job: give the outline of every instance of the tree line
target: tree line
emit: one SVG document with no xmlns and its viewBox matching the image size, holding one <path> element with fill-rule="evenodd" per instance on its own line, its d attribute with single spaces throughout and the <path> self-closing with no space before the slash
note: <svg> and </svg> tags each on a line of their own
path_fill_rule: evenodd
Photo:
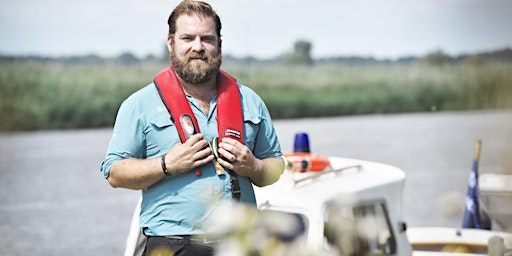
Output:
<svg viewBox="0 0 512 256">
<path fill-rule="evenodd" d="M 512 49 L 508 48 L 493 51 L 470 54 L 464 54 L 457 56 L 452 56 L 439 49 L 433 51 L 422 56 L 406 56 L 395 59 L 379 59 L 372 57 L 350 56 L 337 56 L 318 58 L 313 58 L 311 52 L 313 48 L 313 44 L 306 40 L 297 40 L 289 51 L 270 59 L 260 59 L 256 57 L 250 56 L 240 58 L 226 53 L 223 57 L 224 63 L 248 65 L 255 64 L 279 64 L 299 66 L 311 66 L 317 64 L 333 64 L 356 65 L 397 64 L 410 64 L 420 62 L 433 65 L 456 64 L 460 63 L 481 64 L 488 62 L 512 62 Z M 170 60 L 167 50 L 160 56 L 150 55 L 140 58 L 130 52 L 125 52 L 115 57 L 103 57 L 95 54 L 91 54 L 80 56 L 54 57 L 49 57 L 32 55 L 26 56 L 16 56 L 0 55 L 0 62 L 27 62 L 60 63 L 68 65 L 81 64 L 89 64 L 100 65 L 105 64 L 134 65 L 147 62 L 162 63 L 166 63 Z"/>
</svg>

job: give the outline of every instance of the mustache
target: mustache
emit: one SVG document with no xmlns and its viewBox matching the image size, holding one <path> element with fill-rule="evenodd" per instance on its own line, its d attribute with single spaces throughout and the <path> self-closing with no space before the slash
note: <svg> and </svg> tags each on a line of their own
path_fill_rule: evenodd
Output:
<svg viewBox="0 0 512 256">
<path fill-rule="evenodd" d="M 187 61 L 191 59 L 198 59 L 209 60 L 210 58 L 210 57 L 207 53 L 203 52 L 191 52 L 186 55 L 186 59 Z"/>
</svg>

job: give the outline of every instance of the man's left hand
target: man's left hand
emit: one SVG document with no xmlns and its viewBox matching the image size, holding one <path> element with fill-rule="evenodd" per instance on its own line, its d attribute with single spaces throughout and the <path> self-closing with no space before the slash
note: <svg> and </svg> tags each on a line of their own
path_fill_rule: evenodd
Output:
<svg viewBox="0 0 512 256">
<path fill-rule="evenodd" d="M 222 157 L 217 160 L 222 166 L 235 172 L 239 175 L 249 177 L 253 176 L 258 169 L 259 162 L 260 160 L 254 157 L 254 156 L 247 146 L 241 143 L 236 140 L 229 138 L 223 138 L 221 142 L 219 142 L 219 152 Z"/>
</svg>

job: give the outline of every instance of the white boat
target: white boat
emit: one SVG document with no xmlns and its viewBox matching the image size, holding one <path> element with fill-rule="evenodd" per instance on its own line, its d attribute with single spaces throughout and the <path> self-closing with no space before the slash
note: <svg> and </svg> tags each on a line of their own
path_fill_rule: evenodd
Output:
<svg viewBox="0 0 512 256">
<path fill-rule="evenodd" d="M 402 195 L 405 179 L 405 173 L 396 167 L 372 162 L 336 157 L 330 157 L 331 167 L 319 172 L 298 172 L 287 170 L 278 182 L 269 186 L 255 189 L 259 209 L 267 211 L 279 211 L 297 215 L 301 217 L 306 227 L 304 231 L 307 237 L 307 250 L 314 252 L 326 251 L 342 255 L 362 255 L 363 251 L 373 253 L 373 255 L 411 255 L 412 248 L 407 241 L 406 228 L 402 205 Z M 351 244 L 350 249 L 345 249 L 347 243 Z"/>
<path fill-rule="evenodd" d="M 512 237 L 510 233 L 476 229 L 461 229 L 437 227 L 424 227 L 422 228 L 412 228 L 407 231 L 408 238 L 413 248 L 415 256 L 432 255 L 512 255 Z"/>
<path fill-rule="evenodd" d="M 261 231 L 261 227 L 251 226 L 258 229 L 258 240 L 252 236 L 249 240 L 259 249 L 263 248 L 262 235 L 271 236 L 275 244 L 276 239 L 285 244 L 293 244 L 287 249 L 282 246 L 276 246 L 280 252 L 272 255 L 423 255 L 512 255 L 512 236 L 511 232 L 467 229 L 435 228 L 413 228 L 407 227 L 403 212 L 403 192 L 406 175 L 401 169 L 386 164 L 340 157 L 329 157 L 330 166 L 322 171 L 298 172 L 288 168 L 277 183 L 264 187 L 254 187 L 257 200 L 258 212 L 271 217 L 266 219 L 267 225 L 260 221 L 253 221 L 254 225 L 265 226 L 266 231 Z M 138 210 L 136 210 L 127 242 L 125 255 L 137 255 L 137 248 L 144 240 L 138 229 Z M 510 225 L 509 221 L 512 211 L 504 212 L 494 209 L 493 205 L 487 204 L 488 210 L 498 216 L 505 216 L 503 226 Z M 510 208 L 512 198 L 511 194 L 499 192 L 500 200 L 507 200 Z M 482 189 L 485 199 L 487 194 L 486 189 Z M 237 255 L 236 253 L 224 254 L 220 255 Z M 296 250 L 292 254 L 287 250 Z M 496 200 L 491 194 L 489 198 Z M 230 226 L 233 230 L 238 227 Z M 237 232 L 228 232 L 232 235 Z"/>
<path fill-rule="evenodd" d="M 512 175 L 508 174 L 492 173 L 485 173 L 479 177 L 479 185 L 482 210 L 489 216 L 491 222 L 491 226 L 496 230 L 512 233 Z"/>
</svg>

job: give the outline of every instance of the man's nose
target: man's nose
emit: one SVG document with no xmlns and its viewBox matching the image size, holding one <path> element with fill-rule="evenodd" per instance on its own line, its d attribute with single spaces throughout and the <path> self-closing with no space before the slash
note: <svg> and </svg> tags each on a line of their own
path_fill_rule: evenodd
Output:
<svg viewBox="0 0 512 256">
<path fill-rule="evenodd" d="M 192 50 L 198 52 L 200 52 L 204 50 L 204 46 L 202 40 L 201 41 L 200 37 L 196 37 L 194 41 L 192 43 Z"/>
</svg>

